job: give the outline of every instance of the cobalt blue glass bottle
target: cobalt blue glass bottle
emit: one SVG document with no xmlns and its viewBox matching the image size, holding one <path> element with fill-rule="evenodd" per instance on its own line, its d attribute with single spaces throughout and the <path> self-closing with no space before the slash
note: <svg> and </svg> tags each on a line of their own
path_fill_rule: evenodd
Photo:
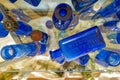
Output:
<svg viewBox="0 0 120 80">
<path fill-rule="evenodd" d="M 23 0 L 26 2 L 32 5 L 32 6 L 36 6 L 35 7 L 39 5 L 41 1 L 42 0 Z"/>
<path fill-rule="evenodd" d="M 99 0 L 71 0 L 74 7 L 77 12 L 79 11 L 80 12 L 84 10 L 85 9 L 86 9 L 91 6 L 96 2 Z"/>
<path fill-rule="evenodd" d="M 11 3 L 15 3 L 17 0 L 9 0 Z"/>
<path fill-rule="evenodd" d="M 3 19 L 3 16 L 1 12 L 0 15 L 0 23 Z"/>
<path fill-rule="evenodd" d="M 21 35 L 30 36 L 30 35 L 32 31 L 32 27 L 28 24 L 24 22 L 20 21 L 16 21 L 18 22 L 18 29 L 14 32 L 18 35 Z"/>
<path fill-rule="evenodd" d="M 83 56 L 88 54 L 88 52 L 94 51 L 105 47 L 106 46 L 104 40 L 100 31 L 98 27 L 96 26 L 94 27 L 93 27 L 84 31 L 80 32 L 69 37 L 63 39 L 59 41 L 59 45 L 61 52 L 62 50 L 63 56 L 64 56 L 66 61 L 68 61 L 68 62 L 79 58 Z"/>
<path fill-rule="evenodd" d="M 116 52 L 109 50 L 102 50 L 96 55 L 95 60 L 95 62 L 105 67 L 112 66 L 114 67 L 120 65 L 120 54 Z"/>
<path fill-rule="evenodd" d="M 33 42 L 25 44 L 24 44 L 10 45 L 6 46 L 1 49 L 1 57 L 5 60 L 10 60 L 16 58 L 20 58 L 24 56 L 34 56 L 36 54 L 37 48 L 35 44 L 36 43 L 31 43 Z"/>
<path fill-rule="evenodd" d="M 63 3 L 59 4 L 55 9 L 52 17 L 53 22 L 55 26 L 58 30 L 66 30 L 69 26 L 72 20 L 72 9 L 69 5 L 65 3 Z"/>
<path fill-rule="evenodd" d="M 3 24 L 1 22 L 0 24 L 0 38 L 6 37 L 7 36 L 9 32 L 5 29 Z"/>
<path fill-rule="evenodd" d="M 58 50 L 50 51 L 50 56 L 52 60 L 57 62 L 61 64 L 63 64 L 65 61 L 65 59 L 61 50 L 60 49 L 56 49 Z"/>
<path fill-rule="evenodd" d="M 116 44 L 120 44 L 120 33 L 118 32 L 114 33 L 112 33 L 107 36 L 107 37 L 110 41 L 111 43 Z"/>
<path fill-rule="evenodd" d="M 104 8 L 99 10 L 92 18 L 93 19 L 101 18 L 105 17 L 109 17 L 110 15 L 114 14 L 119 11 L 120 11 L 120 1 L 113 1 L 113 2 Z"/>
<path fill-rule="evenodd" d="M 113 20 L 111 21 L 105 22 L 103 25 L 104 27 L 110 30 L 115 31 L 120 31 L 120 24 L 119 20 Z"/>
<path fill-rule="evenodd" d="M 90 58 L 90 57 L 87 53 L 87 55 L 81 57 L 75 60 L 75 62 L 83 66 L 86 66 Z"/>
</svg>

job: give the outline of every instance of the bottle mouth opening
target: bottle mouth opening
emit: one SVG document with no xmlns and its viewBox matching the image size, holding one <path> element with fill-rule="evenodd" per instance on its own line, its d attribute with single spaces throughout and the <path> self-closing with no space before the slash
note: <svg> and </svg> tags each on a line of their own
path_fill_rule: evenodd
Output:
<svg viewBox="0 0 120 80">
<path fill-rule="evenodd" d="M 65 17 L 67 14 L 67 10 L 66 9 L 62 9 L 59 11 L 59 15 L 62 17 Z"/>
</svg>

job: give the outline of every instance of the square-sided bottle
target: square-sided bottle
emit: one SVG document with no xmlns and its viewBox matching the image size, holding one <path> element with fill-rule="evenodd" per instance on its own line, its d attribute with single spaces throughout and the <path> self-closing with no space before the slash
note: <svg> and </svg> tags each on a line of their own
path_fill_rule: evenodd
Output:
<svg viewBox="0 0 120 80">
<path fill-rule="evenodd" d="M 63 39 L 59 41 L 59 43 L 60 49 L 62 53 L 65 58 L 65 60 L 69 62 L 70 61 L 77 59 L 83 56 L 88 54 L 89 52 L 97 50 L 105 47 L 106 46 L 104 40 L 100 31 L 98 27 L 96 26 L 94 27 L 93 27 L 84 31 L 80 32 L 69 37 Z"/>
</svg>

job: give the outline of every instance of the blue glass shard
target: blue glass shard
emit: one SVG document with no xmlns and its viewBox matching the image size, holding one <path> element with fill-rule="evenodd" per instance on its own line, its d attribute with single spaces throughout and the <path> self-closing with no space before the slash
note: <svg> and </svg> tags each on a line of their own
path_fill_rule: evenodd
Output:
<svg viewBox="0 0 120 80">
<path fill-rule="evenodd" d="M 110 30 L 115 31 L 120 31 L 120 29 L 118 25 L 120 23 L 119 20 L 113 20 L 111 21 L 105 22 L 103 25 L 104 27 Z"/>
<path fill-rule="evenodd" d="M 30 34 L 32 31 L 32 27 L 26 23 L 21 21 L 18 21 L 18 28 L 15 33 L 18 35 L 21 35 L 30 36 Z"/>
<path fill-rule="evenodd" d="M 111 15 L 116 13 L 116 12 L 120 11 L 120 1 L 115 1 L 113 2 L 104 8 L 99 10 L 92 18 L 93 19 L 102 18 L 103 17 L 107 17 Z"/>
<path fill-rule="evenodd" d="M 61 64 L 63 64 L 65 61 L 65 59 L 61 50 L 60 49 L 56 49 L 58 50 L 50 51 L 50 56 L 52 60 L 57 62 Z"/>
<path fill-rule="evenodd" d="M 0 23 L 3 19 L 3 16 L 1 12 L 0 15 Z"/>
<path fill-rule="evenodd" d="M 23 0 L 26 2 L 32 5 L 32 6 L 36 6 L 35 7 L 39 5 L 41 1 L 42 0 Z"/>
<path fill-rule="evenodd" d="M 99 52 L 100 53 L 96 55 L 95 62 L 105 67 L 112 66 L 118 66 L 120 63 L 120 54 L 109 50 L 102 50 Z"/>
<path fill-rule="evenodd" d="M 72 9 L 69 5 L 65 3 L 62 3 L 60 4 L 55 8 L 54 13 L 52 17 L 53 22 L 55 26 L 58 30 L 66 30 L 69 26 L 72 20 Z"/>
<path fill-rule="evenodd" d="M 9 0 L 11 3 L 15 3 L 17 0 Z"/>
<path fill-rule="evenodd" d="M 4 60 L 10 60 L 14 58 L 20 58 L 24 56 L 32 56 L 36 54 L 36 49 L 37 49 L 35 44 L 33 43 L 26 43 L 28 44 L 23 44 L 11 45 L 3 47 L 1 51 L 1 55 Z"/>
<path fill-rule="evenodd" d="M 80 57 L 84 56 L 84 55 L 88 54 L 88 52 L 94 51 L 105 47 L 106 46 L 100 31 L 98 27 L 96 26 L 94 27 L 93 27 L 84 31 L 71 36 L 61 40 L 59 42 L 60 49 L 62 50 L 63 54 L 67 61 L 71 61 Z"/>
<path fill-rule="evenodd" d="M 75 60 L 75 62 L 83 66 L 86 66 L 90 58 L 89 55 L 85 55 L 85 56 L 79 58 Z"/>
<path fill-rule="evenodd" d="M 74 7 L 77 12 L 79 11 L 80 12 L 87 8 L 91 6 L 96 2 L 99 0 L 71 0 Z"/>
<path fill-rule="evenodd" d="M 3 24 L 1 22 L 0 24 L 0 38 L 6 37 L 7 36 L 9 32 L 5 29 Z"/>
</svg>

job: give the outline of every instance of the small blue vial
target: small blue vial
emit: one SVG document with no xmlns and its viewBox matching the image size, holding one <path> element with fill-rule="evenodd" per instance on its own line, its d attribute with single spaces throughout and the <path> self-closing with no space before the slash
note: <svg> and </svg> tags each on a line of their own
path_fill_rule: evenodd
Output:
<svg viewBox="0 0 120 80">
<path fill-rule="evenodd" d="M 120 24 L 119 20 L 113 20 L 111 21 L 105 22 L 103 25 L 105 28 L 113 31 L 120 31 L 120 26 L 119 28 Z"/>
<path fill-rule="evenodd" d="M 110 40 L 111 43 L 116 44 L 120 44 L 120 33 L 118 32 L 110 34 L 106 37 Z"/>
<path fill-rule="evenodd" d="M 0 15 L 0 23 L 3 19 L 3 16 L 1 12 Z"/>
<path fill-rule="evenodd" d="M 119 11 L 120 11 L 120 2 L 118 1 L 113 1 L 113 2 L 104 8 L 99 10 L 92 18 L 93 19 L 103 18 L 101 17 L 105 18 L 103 17 L 108 17 L 113 14 L 114 14 Z"/>
<path fill-rule="evenodd" d="M 109 50 L 102 50 L 98 53 L 100 54 L 97 54 L 95 58 L 95 62 L 105 67 L 112 66 L 114 67 L 120 65 L 120 54 Z"/>
<path fill-rule="evenodd" d="M 41 0 L 23 0 L 26 2 L 30 4 L 31 4 L 31 5 L 36 7 L 40 4 Z"/>
<path fill-rule="evenodd" d="M 75 62 L 83 66 L 86 66 L 90 58 L 88 54 L 75 60 Z"/>
<path fill-rule="evenodd" d="M 52 60 L 57 62 L 61 64 L 63 64 L 65 61 L 65 59 L 61 50 L 60 49 L 56 49 L 58 50 L 50 51 L 50 56 Z"/>
<path fill-rule="evenodd" d="M 6 37 L 7 36 L 9 32 L 5 29 L 3 24 L 1 22 L 0 24 L 0 38 Z"/>
<path fill-rule="evenodd" d="M 26 23 L 21 21 L 18 21 L 18 29 L 14 32 L 18 35 L 21 35 L 30 36 L 30 35 L 32 31 L 32 27 Z"/>
<path fill-rule="evenodd" d="M 1 51 L 1 57 L 5 60 L 11 60 L 15 58 L 20 58 L 24 56 L 34 56 L 36 54 L 37 48 L 35 44 L 33 43 L 26 43 L 28 44 L 23 44 L 11 45 L 3 47 Z"/>
<path fill-rule="evenodd" d="M 69 62 L 79 58 L 83 56 L 88 54 L 89 52 L 97 50 L 105 47 L 106 46 L 101 33 L 98 27 L 96 26 L 94 27 L 93 27 L 84 31 L 78 33 L 63 39 L 59 41 L 59 46 L 63 54 L 63 57 L 64 55 L 66 61 Z"/>
<path fill-rule="evenodd" d="M 79 11 L 80 12 L 86 9 L 91 6 L 99 0 L 71 0 L 74 7 L 77 12 Z"/>
<path fill-rule="evenodd" d="M 63 3 L 59 4 L 55 9 L 52 17 L 53 22 L 55 26 L 58 30 L 66 30 L 69 26 L 72 20 L 72 9 L 69 5 L 65 3 Z"/>
</svg>

